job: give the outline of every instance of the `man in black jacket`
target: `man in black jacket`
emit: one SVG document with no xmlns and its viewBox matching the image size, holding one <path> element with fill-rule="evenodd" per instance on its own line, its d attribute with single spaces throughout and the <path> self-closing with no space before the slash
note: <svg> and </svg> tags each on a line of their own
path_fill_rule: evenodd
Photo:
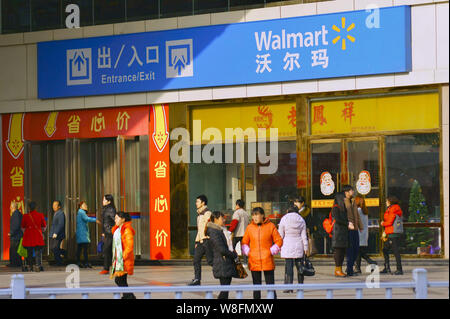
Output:
<svg viewBox="0 0 450 319">
<path fill-rule="evenodd" d="M 112 263 L 112 247 L 113 235 L 111 231 L 113 226 L 115 225 L 115 218 L 116 210 L 113 197 L 111 194 L 106 194 L 103 199 L 102 219 L 103 225 L 103 234 L 102 232 L 103 241 L 104 269 L 99 274 L 109 274 L 109 269 Z"/>
<path fill-rule="evenodd" d="M 55 213 L 53 217 L 52 223 L 49 234 L 50 240 L 50 247 L 54 255 L 55 261 L 57 266 L 61 266 L 64 265 L 63 261 L 61 257 L 62 253 L 63 253 L 60 247 L 62 240 L 65 239 L 65 215 L 61 208 L 61 202 L 58 200 L 54 200 L 52 207 Z"/>
<path fill-rule="evenodd" d="M 10 263 L 6 266 L 11 267 L 22 267 L 22 262 L 21 257 L 18 255 L 17 250 L 21 239 L 23 235 L 21 228 L 22 214 L 19 209 L 19 204 L 16 202 L 12 202 L 10 206 L 10 212 L 11 216 L 10 221 L 10 232 L 8 235 L 10 238 Z"/>
</svg>

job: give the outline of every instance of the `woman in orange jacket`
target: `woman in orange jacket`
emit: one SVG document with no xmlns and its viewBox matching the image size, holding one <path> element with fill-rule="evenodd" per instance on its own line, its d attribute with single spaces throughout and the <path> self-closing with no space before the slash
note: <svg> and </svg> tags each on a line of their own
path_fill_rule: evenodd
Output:
<svg viewBox="0 0 450 319">
<path fill-rule="evenodd" d="M 391 273 L 389 261 L 389 254 L 391 250 L 392 250 L 396 260 L 397 268 L 395 275 L 403 275 L 400 252 L 399 249 L 400 241 L 400 237 L 403 230 L 394 229 L 394 223 L 398 215 L 400 219 L 399 223 L 401 223 L 402 215 L 402 211 L 398 203 L 399 203 L 398 199 L 394 196 L 389 196 L 386 200 L 387 211 L 384 214 L 384 220 L 381 224 L 384 228 L 384 233 L 385 239 L 383 247 L 383 253 L 385 262 L 384 265 L 384 269 L 380 273 L 384 274 Z"/>
<path fill-rule="evenodd" d="M 265 219 L 264 211 L 261 207 L 257 207 L 252 210 L 252 222 L 247 228 L 241 242 L 242 246 L 242 252 L 249 257 L 249 268 L 252 274 L 253 285 L 261 285 L 262 281 L 262 271 L 264 274 L 266 284 L 274 284 L 275 280 L 274 275 L 275 264 L 273 255 L 279 254 L 283 241 L 276 227 L 269 219 Z M 261 291 L 254 291 L 253 294 L 254 299 L 261 299 Z"/>
<path fill-rule="evenodd" d="M 127 275 L 133 275 L 134 271 L 134 255 L 133 251 L 134 245 L 134 238 L 135 232 L 131 225 L 131 218 L 129 214 L 121 211 L 116 213 L 115 218 L 115 225 L 112 229 L 113 239 L 113 250 L 112 265 L 110 270 L 111 278 L 115 278 L 115 283 L 120 287 L 128 287 L 127 280 Z M 133 293 L 124 293 L 122 299 L 134 299 L 136 298 Z"/>
</svg>

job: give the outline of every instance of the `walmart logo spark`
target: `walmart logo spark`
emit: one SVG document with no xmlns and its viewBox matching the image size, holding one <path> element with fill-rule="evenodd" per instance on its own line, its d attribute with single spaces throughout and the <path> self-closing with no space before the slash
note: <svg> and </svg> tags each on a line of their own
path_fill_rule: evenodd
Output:
<svg viewBox="0 0 450 319">
<path fill-rule="evenodd" d="M 346 50 L 346 38 L 352 42 L 355 42 L 355 38 L 352 36 L 348 34 L 346 36 L 342 35 L 342 50 Z M 333 44 L 335 44 L 341 39 L 341 35 L 339 35 L 332 40 Z M 345 26 L 346 24 L 345 17 L 342 17 L 342 26 L 343 32 L 345 31 Z M 335 25 L 333 25 L 332 28 L 335 31 L 339 33 L 341 33 L 341 29 Z M 353 22 L 346 30 L 348 32 L 352 30 L 355 26 L 355 25 Z"/>
</svg>

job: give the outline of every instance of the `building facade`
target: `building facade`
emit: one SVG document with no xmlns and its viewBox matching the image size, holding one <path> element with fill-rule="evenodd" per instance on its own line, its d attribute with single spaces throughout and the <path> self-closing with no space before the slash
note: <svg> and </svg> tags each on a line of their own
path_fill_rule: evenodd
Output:
<svg viewBox="0 0 450 319">
<path fill-rule="evenodd" d="M 68 220 L 66 245 L 72 250 L 77 202 L 87 200 L 91 216 L 101 217 L 101 200 L 104 194 L 113 194 L 118 208 L 131 213 L 137 234 L 135 253 L 145 259 L 185 258 L 192 255 L 196 229 L 195 198 L 205 193 L 210 208 L 231 215 L 236 199 L 243 198 L 247 210 L 261 205 L 271 220 L 277 224 L 292 197 L 302 195 L 308 203 L 315 252 L 320 255 L 331 254 L 330 240 L 321 225 L 332 207 L 334 194 L 349 183 L 365 198 L 369 211 L 369 253 L 381 254 L 381 220 L 386 207 L 386 196 L 394 195 L 399 198 L 404 215 L 405 230 L 403 254 L 413 256 L 448 258 L 448 150 L 449 70 L 448 1 L 416 0 L 387 0 L 365 1 L 340 0 L 286 5 L 279 3 L 269 7 L 164 18 L 98 25 L 0 35 L 0 102 L 2 143 L 2 259 L 8 259 L 9 204 L 13 200 L 19 201 L 26 212 L 26 201 L 33 199 L 51 224 L 51 202 L 56 199 L 63 201 Z M 95 242 L 101 237 L 101 229 L 92 226 L 91 237 Z"/>
</svg>

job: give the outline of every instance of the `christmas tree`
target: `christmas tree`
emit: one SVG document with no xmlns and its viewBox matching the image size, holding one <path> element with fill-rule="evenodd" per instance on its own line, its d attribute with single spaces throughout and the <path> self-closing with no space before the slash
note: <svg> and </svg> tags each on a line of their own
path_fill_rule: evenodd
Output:
<svg viewBox="0 0 450 319">
<path fill-rule="evenodd" d="M 428 218 L 428 208 L 426 204 L 424 195 L 423 195 L 421 187 L 418 181 L 416 179 L 413 183 L 410 193 L 409 204 L 409 213 L 408 222 L 419 223 L 427 222 Z M 429 246 L 433 239 L 431 230 L 427 228 L 410 228 L 406 230 L 406 244 L 408 248 L 408 251 L 416 251 L 418 247 L 425 247 Z"/>
</svg>

